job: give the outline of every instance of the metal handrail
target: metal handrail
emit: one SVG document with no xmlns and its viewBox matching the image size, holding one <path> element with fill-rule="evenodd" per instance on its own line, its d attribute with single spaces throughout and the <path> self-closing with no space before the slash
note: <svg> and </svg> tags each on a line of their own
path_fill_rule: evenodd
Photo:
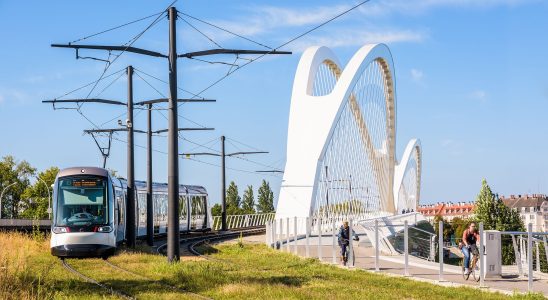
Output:
<svg viewBox="0 0 548 300">
<path fill-rule="evenodd" d="M 245 228 L 248 227 L 265 226 L 266 223 L 274 219 L 276 213 L 261 213 L 259 214 L 232 215 L 227 215 L 227 229 Z M 212 230 L 221 230 L 221 216 L 214 216 L 213 219 Z"/>
</svg>

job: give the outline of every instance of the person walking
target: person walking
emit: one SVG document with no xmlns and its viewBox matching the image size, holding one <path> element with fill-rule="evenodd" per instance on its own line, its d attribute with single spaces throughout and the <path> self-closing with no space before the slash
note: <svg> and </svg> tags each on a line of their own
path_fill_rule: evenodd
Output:
<svg viewBox="0 0 548 300">
<path fill-rule="evenodd" d="M 344 221 L 342 226 L 340 227 L 338 235 L 338 243 L 341 248 L 341 255 L 340 259 L 346 267 L 346 264 L 348 260 L 349 253 L 350 237 L 350 230 L 348 221 Z M 352 235 L 354 236 L 354 240 L 359 240 L 359 239 L 354 230 L 352 230 Z"/>
</svg>

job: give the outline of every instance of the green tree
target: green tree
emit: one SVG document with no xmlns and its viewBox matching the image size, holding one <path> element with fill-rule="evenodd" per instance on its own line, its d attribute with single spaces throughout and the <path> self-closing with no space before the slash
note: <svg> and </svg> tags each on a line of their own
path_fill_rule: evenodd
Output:
<svg viewBox="0 0 548 300">
<path fill-rule="evenodd" d="M 253 188 L 251 185 L 248 185 L 246 190 L 244 192 L 242 203 L 242 209 L 245 214 L 253 214 L 256 212 L 255 209 L 255 201 L 254 197 Z"/>
<path fill-rule="evenodd" d="M 3 190 L 4 192 L 0 201 L 2 201 L 2 210 L 0 213 L 2 217 L 17 218 L 19 215 L 19 210 L 23 192 L 30 184 L 29 178 L 37 171 L 26 161 L 17 162 L 14 157 L 9 155 L 2 158 L 0 162 L 0 194 Z"/>
<path fill-rule="evenodd" d="M 454 229 L 451 223 L 442 218 L 439 214 L 434 217 L 433 224 L 434 230 L 437 236 L 439 236 L 439 222 L 443 220 L 444 225 L 443 226 L 443 237 L 445 241 L 450 241 L 451 237 L 454 233 Z"/>
<path fill-rule="evenodd" d="M 235 215 L 242 214 L 240 207 L 241 198 L 239 195 L 238 188 L 234 181 L 231 181 L 231 182 L 226 192 L 226 204 L 227 214 L 230 215 Z"/>
<path fill-rule="evenodd" d="M 475 216 L 478 222 L 483 222 L 485 230 L 514 231 L 524 231 L 525 229 L 522 221 L 519 216 L 518 212 L 507 207 L 497 195 L 493 193 L 486 180 L 483 178 L 481 190 L 476 199 Z M 511 264 L 515 261 L 514 258 L 513 247 L 510 240 L 502 240 L 502 256 L 503 264 Z"/>
<path fill-rule="evenodd" d="M 454 235 L 457 243 L 462 240 L 462 236 L 464 231 L 468 228 L 469 224 L 472 221 L 465 219 L 460 218 L 458 217 L 454 217 L 452 221 L 452 226 L 454 230 Z"/>
<path fill-rule="evenodd" d="M 22 203 L 25 208 L 21 214 L 21 217 L 35 219 L 45 219 L 49 216 L 47 210 L 49 206 L 50 196 L 53 191 L 51 187 L 54 182 L 58 172 L 59 172 L 59 168 L 55 167 L 50 167 L 50 168 L 38 174 L 38 178 L 33 185 L 28 186 L 24 191 L 22 195 Z"/>
<path fill-rule="evenodd" d="M 217 203 L 218 204 L 213 205 L 211 209 L 211 212 L 213 216 L 221 216 L 222 212 L 222 207 L 221 205 Z"/>
<path fill-rule="evenodd" d="M 273 212 L 275 211 L 273 201 L 274 203 L 274 198 L 273 193 L 267 181 L 263 179 L 261 186 L 258 190 L 258 211 L 262 213 L 268 213 Z"/>
</svg>

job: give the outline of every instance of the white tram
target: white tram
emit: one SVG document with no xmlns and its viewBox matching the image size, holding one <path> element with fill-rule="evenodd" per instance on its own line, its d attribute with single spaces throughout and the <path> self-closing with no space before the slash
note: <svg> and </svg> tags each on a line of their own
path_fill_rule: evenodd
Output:
<svg viewBox="0 0 548 300">
<path fill-rule="evenodd" d="M 125 240 L 126 222 L 126 205 L 127 187 L 126 180 L 111 176 L 106 169 L 94 167 L 77 167 L 64 169 L 59 172 L 54 184 L 53 193 L 53 215 L 52 230 L 50 245 L 52 255 L 62 257 L 107 257 L 113 254 L 117 246 Z M 208 204 L 208 196 L 205 188 L 198 186 L 179 185 L 179 198 L 180 232 L 211 230 L 211 214 Z M 167 234 L 167 184 L 153 183 L 152 190 L 154 235 Z M 136 181 L 135 185 L 136 217 L 136 234 L 138 238 L 146 236 L 147 211 L 146 200 L 146 182 Z"/>
</svg>

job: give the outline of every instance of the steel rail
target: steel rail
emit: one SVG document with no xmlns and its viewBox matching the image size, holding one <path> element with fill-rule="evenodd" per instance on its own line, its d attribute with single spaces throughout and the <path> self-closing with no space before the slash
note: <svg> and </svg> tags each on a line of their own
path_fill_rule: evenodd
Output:
<svg viewBox="0 0 548 300">
<path fill-rule="evenodd" d="M 68 264 L 66 260 L 65 259 L 61 259 L 62 266 L 67 270 L 87 282 L 92 283 L 106 290 L 112 294 L 121 297 L 125 299 L 133 300 L 137 299 L 136 298 L 122 291 L 118 290 L 106 285 L 99 282 L 90 277 L 85 275 L 78 271 Z"/>
</svg>

